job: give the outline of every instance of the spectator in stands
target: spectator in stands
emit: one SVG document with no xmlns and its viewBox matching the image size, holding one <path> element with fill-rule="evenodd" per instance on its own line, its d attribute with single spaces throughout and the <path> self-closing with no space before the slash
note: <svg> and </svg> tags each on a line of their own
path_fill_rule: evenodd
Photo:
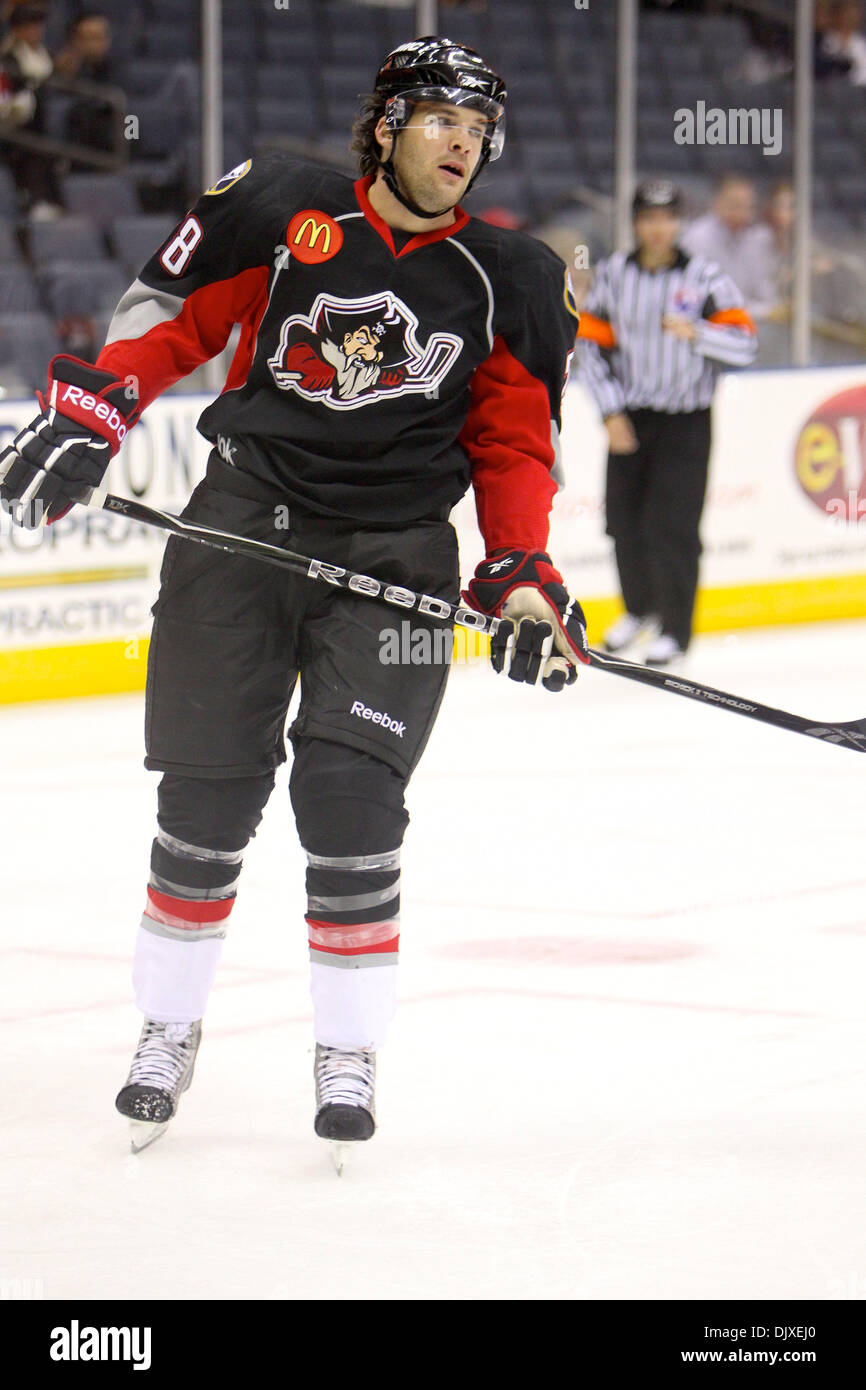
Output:
<svg viewBox="0 0 866 1390">
<path fill-rule="evenodd" d="M 860 257 L 847 256 L 842 248 L 830 244 L 813 232 L 810 243 L 811 293 L 813 320 L 821 322 L 825 332 L 832 334 L 834 325 L 862 322 L 864 294 Z M 763 235 L 772 267 L 776 300 L 767 316 L 771 324 L 789 325 L 791 318 L 795 213 L 794 188 L 788 180 L 782 180 L 774 186 L 758 229 Z M 790 361 L 790 342 L 765 323 L 762 329 L 761 362 L 766 365 Z"/>
<path fill-rule="evenodd" d="M 0 8 L 0 21 L 5 29 L 7 29 L 10 18 L 15 9 L 34 2 L 32 0 L 4 0 Z M 42 8 L 46 8 L 50 0 L 45 0 Z"/>
<path fill-rule="evenodd" d="M 822 51 L 826 57 L 847 59 L 850 63 L 849 81 L 856 86 L 866 86 L 866 36 L 861 32 L 863 23 L 863 7 L 859 0 L 838 0 L 832 9 L 831 18 L 823 36 Z"/>
<path fill-rule="evenodd" d="M 814 74 L 816 79 L 849 75 L 852 65 L 851 59 L 840 55 L 834 55 L 826 51 L 824 39 L 832 27 L 834 0 L 815 0 L 814 17 Z"/>
<path fill-rule="evenodd" d="M 756 211 L 756 190 L 751 180 L 741 175 L 732 173 L 723 176 L 717 184 L 711 208 L 705 215 L 691 224 L 682 237 L 682 246 L 690 255 L 700 255 L 718 264 L 734 281 L 743 295 L 748 309 L 754 318 L 766 318 L 776 301 L 772 258 L 765 231 L 755 225 Z"/>
<path fill-rule="evenodd" d="M 110 24 L 106 15 L 96 9 L 79 13 L 70 25 L 65 45 L 55 58 L 55 69 L 62 76 L 91 83 L 118 86 L 123 81 L 119 66 L 111 53 L 112 38 Z M 91 98 L 83 98 L 72 106 L 67 116 L 66 135 L 70 141 L 100 149 L 109 150 L 115 147 L 114 114 L 111 105 Z"/>
<path fill-rule="evenodd" d="M 0 63 L 6 84 L 18 95 L 25 91 L 33 97 L 29 112 L 25 117 L 22 108 L 10 123 L 17 129 L 39 135 L 44 134 L 45 113 L 40 90 L 53 72 L 52 58 L 44 44 L 46 16 L 44 5 L 23 4 L 15 7 L 9 16 L 9 33 L 0 46 Z M 61 211 L 61 201 L 55 157 L 3 141 L 3 154 L 27 207 L 29 216 L 35 220 L 58 217 Z"/>
<path fill-rule="evenodd" d="M 781 180 L 772 188 L 762 221 L 757 226 L 756 231 L 762 236 L 771 270 L 774 290 L 774 305 L 769 316 L 776 317 L 775 312 L 783 307 L 790 297 L 792 278 L 793 254 L 793 235 L 795 210 L 793 185 L 787 180 Z"/>
</svg>

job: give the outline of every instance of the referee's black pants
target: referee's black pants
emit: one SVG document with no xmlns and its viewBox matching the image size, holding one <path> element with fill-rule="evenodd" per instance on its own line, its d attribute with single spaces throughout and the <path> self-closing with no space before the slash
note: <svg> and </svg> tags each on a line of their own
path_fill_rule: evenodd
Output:
<svg viewBox="0 0 866 1390">
<path fill-rule="evenodd" d="M 663 632 L 672 636 L 684 651 L 690 640 L 701 550 L 699 527 L 705 497 L 711 438 L 710 409 L 671 414 L 645 409 L 628 411 L 639 445 L 635 454 L 608 454 L 606 494 L 606 531 L 613 539 L 622 595 L 627 611 L 636 616 L 657 615 L 661 621 Z"/>
</svg>

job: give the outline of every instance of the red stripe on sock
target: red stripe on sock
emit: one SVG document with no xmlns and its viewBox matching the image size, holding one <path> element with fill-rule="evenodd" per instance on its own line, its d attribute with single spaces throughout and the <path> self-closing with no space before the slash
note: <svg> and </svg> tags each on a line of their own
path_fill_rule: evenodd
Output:
<svg viewBox="0 0 866 1390">
<path fill-rule="evenodd" d="M 197 923 L 219 921 L 227 917 L 233 908 L 235 900 L 234 896 L 222 899 L 210 900 L 188 900 L 161 893 L 149 886 L 147 892 L 149 900 L 159 912 Z"/>
<path fill-rule="evenodd" d="M 397 922 L 391 921 L 349 925 L 332 923 L 306 916 L 309 929 L 309 944 L 312 949 L 332 954 L 349 955 L 396 952 L 399 944 L 399 928 Z"/>
</svg>

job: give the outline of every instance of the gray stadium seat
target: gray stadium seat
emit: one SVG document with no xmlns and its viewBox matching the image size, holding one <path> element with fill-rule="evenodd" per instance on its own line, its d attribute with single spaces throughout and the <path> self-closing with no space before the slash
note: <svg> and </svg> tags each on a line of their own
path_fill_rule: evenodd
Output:
<svg viewBox="0 0 866 1390">
<path fill-rule="evenodd" d="M 175 224 L 175 219 L 169 214 L 151 214 L 116 218 L 111 227 L 111 240 L 115 256 L 128 273 L 136 274 L 168 238 Z"/>
<path fill-rule="evenodd" d="M 687 44 L 673 46 L 666 44 L 648 55 L 654 69 L 660 65 L 664 71 L 676 75 L 681 74 L 698 75 L 703 78 L 705 67 L 705 60 L 701 49 Z"/>
<path fill-rule="evenodd" d="M 862 211 L 864 204 L 864 178 L 862 173 L 854 175 L 839 176 L 834 183 L 834 194 L 833 201 L 840 210 L 858 213 Z"/>
<path fill-rule="evenodd" d="M 66 177 L 63 187 L 65 205 L 70 213 L 87 214 L 102 226 L 108 226 L 116 216 L 136 214 L 142 211 L 134 180 L 128 172 L 119 171 L 112 173 L 89 173 L 71 174 Z"/>
<path fill-rule="evenodd" d="M 282 65 L 263 65 L 258 68 L 256 75 L 256 91 L 259 98 L 272 101 L 288 100 L 297 101 L 304 100 L 313 108 L 315 93 L 313 75 L 308 68 Z"/>
<path fill-rule="evenodd" d="M 651 70 L 640 67 L 637 76 L 637 97 L 639 114 L 648 108 L 653 109 L 670 105 L 665 71 L 659 68 Z M 615 89 L 612 76 L 607 88 L 609 102 L 613 102 Z M 610 119 L 615 120 L 615 111 L 611 106 L 610 111 Z"/>
<path fill-rule="evenodd" d="M 638 139 L 672 140 L 675 127 L 672 110 L 657 110 L 647 109 L 638 111 L 637 120 L 637 129 Z"/>
<path fill-rule="evenodd" d="M 319 48 L 314 31 L 301 29 L 293 25 L 287 25 L 282 29 L 271 29 L 259 36 L 258 53 L 260 62 L 272 64 L 282 62 L 291 63 L 305 63 L 311 66 L 319 62 Z"/>
<path fill-rule="evenodd" d="M 38 265 L 53 260 L 63 259 L 88 262 L 105 260 L 107 253 L 102 236 L 95 223 L 88 218 L 78 215 L 71 215 L 53 222 L 30 222 L 28 230 L 28 242 L 30 257 Z"/>
<path fill-rule="evenodd" d="M 370 90 L 371 74 L 366 66 L 345 66 L 328 65 L 322 71 L 322 87 L 326 101 L 338 103 L 348 101 L 356 101 L 359 94 Z"/>
<path fill-rule="evenodd" d="M 519 113 L 524 103 L 548 106 L 558 95 L 552 83 L 550 73 L 518 70 L 514 74 L 510 74 L 508 80 L 508 106 Z"/>
<path fill-rule="evenodd" d="M 264 136 L 281 134 L 298 137 L 311 137 L 320 133 L 320 122 L 308 102 L 303 99 L 298 103 L 281 100 L 259 99 L 255 105 L 255 128 L 258 133 Z"/>
<path fill-rule="evenodd" d="M 749 44 L 749 33 L 745 23 L 736 15 L 706 15 L 698 17 L 690 16 L 686 41 L 693 41 L 697 38 L 705 47 L 717 53 L 723 50 L 744 52 Z M 661 19 L 669 19 L 669 16 L 660 16 Z"/>
<path fill-rule="evenodd" d="M 71 316 L 90 316 L 113 309 L 129 284 L 128 277 L 115 262 L 95 263 L 83 265 L 68 261 L 57 261 L 44 266 L 38 273 L 38 279 L 46 304 L 56 319 Z"/>
<path fill-rule="evenodd" d="M 157 5 L 150 8 L 158 10 L 158 16 L 164 23 L 183 23 L 191 10 L 189 0 L 157 0 Z M 124 0 L 115 0 L 115 4 L 122 4 Z"/>
<path fill-rule="evenodd" d="M 528 184 L 535 216 L 540 220 L 551 214 L 556 205 L 567 203 L 575 186 L 583 181 L 578 173 L 569 176 L 554 172 L 531 172 L 528 176 Z"/>
<path fill-rule="evenodd" d="M 331 16 L 331 24 L 327 42 L 326 60 L 330 63 L 352 66 L 365 65 L 369 73 L 368 80 L 371 84 L 384 54 L 383 44 L 377 27 L 373 27 L 360 16 L 356 7 L 340 6 L 345 15 L 342 21 L 335 12 Z M 329 6 L 329 11 L 338 7 Z"/>
<path fill-rule="evenodd" d="M 142 57 L 137 57 L 135 62 L 131 65 L 126 81 L 126 90 L 130 93 L 155 94 L 166 82 L 169 76 L 165 59 Z"/>
<path fill-rule="evenodd" d="M 527 168 L 534 172 L 560 172 L 569 178 L 575 177 L 579 169 L 580 162 L 579 143 L 574 140 L 559 139 L 543 141 L 534 139 L 523 142 L 523 150 Z"/>
<path fill-rule="evenodd" d="M 32 273 L 28 268 L 3 263 L 0 267 L 0 317 L 10 313 L 26 313 L 39 311 L 42 307 L 37 286 Z"/>
<path fill-rule="evenodd" d="M 242 100 L 226 98 L 223 103 L 223 125 L 224 141 L 228 149 L 229 142 L 235 145 L 240 144 L 244 151 L 248 150 L 250 125 L 248 105 Z M 228 155 L 229 167 L 233 167 L 239 161 Z"/>
<path fill-rule="evenodd" d="M 23 314 L 0 314 L 0 383 L 7 389 L 7 368 L 12 368 L 11 375 L 17 377 L 28 393 L 44 388 L 48 365 L 52 357 L 62 348 L 48 316 L 40 312 Z"/>
<path fill-rule="evenodd" d="M 172 156 L 176 152 L 179 139 L 183 133 L 177 112 L 172 105 L 167 104 L 163 96 L 137 99 L 135 114 L 139 122 L 137 139 L 130 141 L 130 154 L 133 161 Z"/>
<path fill-rule="evenodd" d="M 524 104 L 517 115 L 512 118 L 511 113 L 506 116 L 506 138 L 509 139 L 513 129 L 521 140 L 525 138 L 565 138 L 569 132 L 569 119 L 564 110 L 558 105 L 535 106 Z"/>
<path fill-rule="evenodd" d="M 260 8 L 258 15 L 260 29 L 269 39 L 273 32 L 283 32 L 290 24 L 293 29 L 308 32 L 315 28 L 315 11 L 321 4 L 321 0 L 291 0 L 289 11 L 278 9 L 273 5 L 265 5 Z M 240 0 L 241 5 L 247 5 L 249 0 Z"/>
<path fill-rule="evenodd" d="M 578 112 L 576 123 L 576 131 L 579 137 L 600 140 L 610 144 L 613 139 L 615 120 L 609 110 L 586 108 Z M 639 127 L 643 124 L 645 112 L 640 112 L 638 117 Z"/>
<path fill-rule="evenodd" d="M 55 92 L 48 89 L 43 94 L 42 103 L 44 126 L 44 133 L 56 139 L 65 139 L 69 114 L 76 102 L 76 98 L 66 93 Z"/>
<path fill-rule="evenodd" d="M 0 263 L 17 263 L 22 260 L 20 247 L 16 236 L 13 223 L 4 219 L 0 221 Z"/>
<path fill-rule="evenodd" d="M 163 23 L 150 19 L 145 30 L 145 43 L 148 54 L 155 58 L 165 58 L 167 54 L 177 58 L 193 58 L 199 51 L 199 39 L 198 6 L 189 5 L 185 15 L 176 15 L 171 23 Z"/>
<path fill-rule="evenodd" d="M 232 63 L 224 63 L 222 72 L 223 94 L 224 98 L 243 100 L 247 102 L 251 99 L 253 87 L 248 68 L 241 63 L 232 61 Z"/>
<path fill-rule="evenodd" d="M 461 202 L 467 212 L 477 216 L 486 208 L 495 207 L 503 207 L 516 214 L 523 215 L 528 211 L 529 201 L 525 179 L 520 175 L 512 174 L 499 177 L 493 173 L 486 178 L 483 174 L 480 181 Z"/>
<path fill-rule="evenodd" d="M 0 217 L 17 217 L 19 210 L 19 200 L 14 181 L 10 172 L 4 165 L 0 164 Z"/>
<path fill-rule="evenodd" d="M 830 176 L 854 173 L 862 166 L 862 153 L 855 142 L 844 137 L 829 137 L 825 135 L 815 142 L 814 157 L 815 166 L 825 174 Z M 864 180 L 864 202 L 866 202 L 866 180 Z"/>
<path fill-rule="evenodd" d="M 614 145 L 612 134 L 609 138 L 599 137 L 579 138 L 577 145 L 577 155 L 581 168 L 588 173 L 599 169 L 612 168 L 614 157 Z"/>
</svg>

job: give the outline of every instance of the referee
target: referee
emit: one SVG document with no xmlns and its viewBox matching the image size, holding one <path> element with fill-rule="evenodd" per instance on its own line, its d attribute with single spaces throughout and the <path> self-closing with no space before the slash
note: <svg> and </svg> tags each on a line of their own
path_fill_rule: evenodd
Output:
<svg viewBox="0 0 866 1390">
<path fill-rule="evenodd" d="M 662 666 L 682 655 L 690 641 L 700 553 L 699 525 L 705 497 L 711 438 L 710 406 L 719 368 L 749 366 L 757 351 L 757 333 L 736 284 L 712 260 L 686 254 L 678 244 L 682 196 L 675 184 L 660 180 L 640 184 L 633 200 L 635 251 L 613 255 L 599 263 L 594 285 L 581 311 L 576 355 L 581 376 L 602 413 L 609 440 L 606 491 L 606 531 L 613 539 L 625 613 L 604 635 L 606 650 L 618 653 L 653 634 L 644 660 Z"/>
</svg>

